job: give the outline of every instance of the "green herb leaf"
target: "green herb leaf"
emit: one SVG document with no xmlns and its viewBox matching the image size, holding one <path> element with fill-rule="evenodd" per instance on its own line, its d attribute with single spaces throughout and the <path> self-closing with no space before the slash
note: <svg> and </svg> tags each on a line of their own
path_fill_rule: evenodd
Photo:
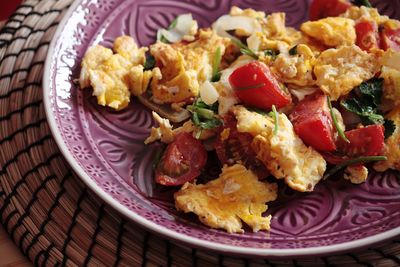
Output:
<svg viewBox="0 0 400 267">
<path fill-rule="evenodd" d="M 275 136 L 278 132 L 279 128 L 278 113 L 276 109 L 275 105 L 272 105 L 272 113 L 274 121 L 274 129 L 273 133 Z"/>
<path fill-rule="evenodd" d="M 297 49 L 297 45 L 295 45 L 295 46 L 291 48 L 288 52 L 289 52 L 289 55 L 297 55 L 298 54 Z"/>
<path fill-rule="evenodd" d="M 177 26 L 178 20 L 178 18 L 179 16 L 175 18 L 171 23 L 168 28 L 168 30 L 172 30 L 173 29 Z"/>
<path fill-rule="evenodd" d="M 231 38 L 232 43 L 236 45 L 240 50 L 242 54 L 247 55 L 254 58 L 254 59 L 258 59 L 258 57 L 252 50 L 248 48 L 248 46 L 242 43 L 239 39 L 235 38 Z"/>
<path fill-rule="evenodd" d="M 213 69 L 211 82 L 216 82 L 220 80 L 221 75 L 220 70 L 219 70 L 222 57 L 221 53 L 221 49 L 222 48 L 218 47 L 215 52 L 213 60 L 213 66 L 212 64 Z"/>
<path fill-rule="evenodd" d="M 268 49 L 264 51 L 264 55 L 267 56 L 271 57 L 273 60 L 277 58 L 276 57 L 281 53 L 279 52 L 281 51 L 272 49 Z"/>
<path fill-rule="evenodd" d="M 217 117 L 215 113 L 218 111 L 218 103 L 216 103 L 212 105 L 208 105 L 203 102 L 199 97 L 192 105 L 187 106 L 187 108 L 192 114 L 192 121 L 196 127 L 200 129 L 201 130 L 208 129 L 212 129 L 217 127 L 222 124 L 221 120 Z"/>
<path fill-rule="evenodd" d="M 373 124 L 383 124 L 384 120 L 383 116 L 379 111 L 379 107 L 381 100 L 383 89 L 383 80 L 381 79 L 374 78 L 366 82 L 363 82 L 360 86 L 355 89 L 355 91 L 358 96 L 341 101 L 342 106 L 349 111 L 358 115 L 364 124 L 368 125 Z"/>
<path fill-rule="evenodd" d="M 346 136 L 343 130 L 340 126 L 338 122 L 337 118 L 333 110 L 330 98 L 331 97 L 327 96 L 327 100 L 331 116 L 334 123 L 336 129 L 338 133 L 340 138 L 345 141 L 345 142 L 350 143 L 350 142 Z"/>
<path fill-rule="evenodd" d="M 351 1 L 356 5 L 359 6 L 363 6 L 371 8 L 373 7 L 369 1 L 367 0 L 355 0 Z"/>
<path fill-rule="evenodd" d="M 385 140 L 386 139 L 392 135 L 396 129 L 396 125 L 395 125 L 394 121 L 390 120 L 385 120 L 384 122 L 385 134 L 384 132 L 385 136 Z"/>
<path fill-rule="evenodd" d="M 146 56 L 146 60 L 144 64 L 144 71 L 148 70 L 152 70 L 155 66 L 156 61 L 154 57 L 155 56 L 153 56 L 149 53 L 147 53 Z"/>
<path fill-rule="evenodd" d="M 323 179 L 326 179 L 342 169 L 346 167 L 351 165 L 369 163 L 367 162 L 383 161 L 387 160 L 387 157 L 385 156 L 363 156 L 365 157 L 360 157 L 348 160 L 341 163 L 337 165 L 331 169 L 324 175 Z"/>
<path fill-rule="evenodd" d="M 162 42 L 164 43 L 168 43 L 166 44 L 170 43 L 168 39 L 163 35 L 162 36 L 160 29 L 157 33 L 157 40 Z"/>
<path fill-rule="evenodd" d="M 383 90 L 382 91 L 383 86 L 383 83 L 384 79 L 382 78 L 374 78 L 366 82 L 364 82 L 357 88 L 362 95 L 367 98 L 369 97 L 369 100 L 373 102 L 377 108 L 381 103 L 381 101 Z"/>
</svg>

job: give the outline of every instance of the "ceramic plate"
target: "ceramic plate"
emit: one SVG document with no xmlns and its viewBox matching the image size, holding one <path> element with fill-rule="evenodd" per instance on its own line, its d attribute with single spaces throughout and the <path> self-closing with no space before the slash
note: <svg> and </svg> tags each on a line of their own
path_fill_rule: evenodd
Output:
<svg viewBox="0 0 400 267">
<path fill-rule="evenodd" d="M 296 26 L 307 18 L 308 0 L 187 0 L 181 1 L 167 0 L 86 0 L 75 2 L 61 24 L 49 51 L 44 78 L 44 99 L 49 123 L 55 138 L 63 154 L 75 171 L 87 185 L 109 204 L 135 222 L 169 239 L 195 246 L 233 254 L 282 257 L 287 256 L 322 255 L 341 252 L 367 246 L 400 234 L 400 180 L 397 173 L 371 174 L 367 182 L 359 186 L 353 185 L 337 177 L 320 183 L 312 193 L 300 194 L 280 185 L 279 200 L 274 202 L 269 210 L 273 215 L 271 231 L 254 233 L 247 231 L 243 234 L 229 234 L 223 231 L 211 229 L 199 223 L 194 216 L 179 214 L 174 208 L 171 189 L 156 186 L 153 181 L 153 158 L 160 144 L 144 146 L 143 142 L 154 123 L 150 113 L 134 98 L 126 110 L 118 112 L 98 106 L 90 90 L 80 90 L 73 82 L 79 75 L 81 59 L 89 46 L 99 43 L 110 47 L 115 38 L 123 34 L 132 35 L 141 46 L 154 42 L 157 29 L 166 27 L 179 14 L 191 12 L 202 27 L 207 26 L 219 16 L 229 12 L 229 6 L 236 5 L 271 12 L 282 11 L 287 13 L 287 25 Z M 393 17 L 400 18 L 400 1 L 372 1 L 382 12 Z M 215 175 L 218 171 L 210 165 L 205 172 L 211 176 Z"/>
</svg>

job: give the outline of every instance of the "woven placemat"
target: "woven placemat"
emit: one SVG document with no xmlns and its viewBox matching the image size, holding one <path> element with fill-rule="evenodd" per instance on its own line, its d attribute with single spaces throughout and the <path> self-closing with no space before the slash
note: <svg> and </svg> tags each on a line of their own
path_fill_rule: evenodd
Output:
<svg viewBox="0 0 400 267">
<path fill-rule="evenodd" d="M 400 266 L 400 241 L 392 241 L 383 246 L 349 254 L 319 258 L 293 260 L 241 259 L 220 255 L 176 245 L 153 234 L 126 220 L 101 200 L 85 186 L 66 163 L 50 133 L 43 108 L 41 83 L 44 63 L 49 45 L 56 28 L 72 1 L 73 0 L 26 0 L 0 30 L 0 219 L 4 227 L 22 252 L 37 266 L 216 266 L 382 266 Z"/>
</svg>

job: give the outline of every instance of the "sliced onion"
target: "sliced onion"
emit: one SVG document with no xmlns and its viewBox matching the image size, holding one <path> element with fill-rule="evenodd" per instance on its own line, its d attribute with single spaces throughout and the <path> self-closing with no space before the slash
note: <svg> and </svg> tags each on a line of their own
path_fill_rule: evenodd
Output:
<svg viewBox="0 0 400 267">
<path fill-rule="evenodd" d="M 261 42 L 260 38 L 254 33 L 248 38 L 247 39 L 247 44 L 250 50 L 255 51 L 259 51 L 260 46 Z"/>
<path fill-rule="evenodd" d="M 319 90 L 318 88 L 314 87 L 305 87 L 301 88 L 291 88 L 289 89 L 291 94 L 295 96 L 299 101 L 303 100 L 307 95 L 311 95 L 312 94 L 318 90 Z"/>
<path fill-rule="evenodd" d="M 200 96 L 203 102 L 207 104 L 207 105 L 211 105 L 215 103 L 218 99 L 219 95 L 217 91 L 213 85 L 208 81 L 205 81 L 200 87 Z"/>
<path fill-rule="evenodd" d="M 188 13 L 189 14 L 185 14 L 179 15 L 176 19 L 176 26 L 168 30 L 166 29 L 159 29 L 157 35 L 158 36 L 163 36 L 171 43 L 173 43 L 181 41 L 185 35 L 189 35 L 193 27 L 196 25 L 196 29 L 197 27 L 197 22 L 192 18 L 192 14 Z"/>
<path fill-rule="evenodd" d="M 212 26 L 213 30 L 215 30 L 217 34 L 223 37 L 232 38 L 233 36 L 226 31 L 237 30 L 242 30 L 250 36 L 253 32 L 261 31 L 261 26 L 257 19 L 249 17 L 244 16 L 240 16 L 222 15 Z"/>
</svg>

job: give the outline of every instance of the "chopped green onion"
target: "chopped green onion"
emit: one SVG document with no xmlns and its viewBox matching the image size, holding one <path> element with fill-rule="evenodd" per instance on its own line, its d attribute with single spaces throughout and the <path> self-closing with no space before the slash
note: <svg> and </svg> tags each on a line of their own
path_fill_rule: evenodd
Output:
<svg viewBox="0 0 400 267">
<path fill-rule="evenodd" d="M 202 108 L 197 108 L 196 110 L 199 117 L 206 119 L 210 119 L 214 118 L 215 115 L 213 111 L 208 109 Z"/>
<path fill-rule="evenodd" d="M 360 157 L 348 160 L 341 163 L 337 165 L 331 169 L 324 175 L 323 179 L 326 179 L 342 169 L 349 166 L 357 164 L 364 163 L 379 161 L 383 161 L 387 160 L 387 157 L 385 156 L 362 156 L 364 157 Z"/>
<path fill-rule="evenodd" d="M 212 78 L 211 80 L 212 82 L 216 82 L 220 79 L 221 75 L 220 71 L 219 70 L 222 56 L 221 53 L 221 47 L 218 47 L 215 52 L 213 60 Z"/>
<path fill-rule="evenodd" d="M 240 87 L 234 89 L 236 90 L 247 90 L 261 88 L 267 85 L 265 83 L 261 83 L 259 84 L 253 85 L 245 87 Z"/>
<path fill-rule="evenodd" d="M 344 133 L 343 128 L 342 130 L 337 120 L 335 113 L 334 114 L 333 110 L 330 98 L 331 97 L 327 96 L 327 100 L 330 111 L 331 116 L 333 120 L 335 127 L 341 139 L 348 143 L 350 143 L 350 142 Z"/>
<path fill-rule="evenodd" d="M 253 59 L 258 59 L 258 56 L 246 45 L 242 43 L 239 39 L 235 38 L 231 38 L 232 43 L 236 45 L 239 48 L 241 53 L 249 56 L 255 58 Z"/>
<path fill-rule="evenodd" d="M 289 50 L 289 55 L 296 55 L 298 53 L 297 50 L 297 45 L 296 45 Z"/>
<path fill-rule="evenodd" d="M 274 121 L 274 130 L 273 132 L 275 136 L 278 132 L 279 127 L 278 123 L 279 125 L 278 118 L 278 113 L 275 106 L 276 105 L 272 105 L 272 113 Z"/>
<path fill-rule="evenodd" d="M 196 139 L 200 139 L 203 129 L 199 129 L 196 133 L 195 137 Z"/>
</svg>

